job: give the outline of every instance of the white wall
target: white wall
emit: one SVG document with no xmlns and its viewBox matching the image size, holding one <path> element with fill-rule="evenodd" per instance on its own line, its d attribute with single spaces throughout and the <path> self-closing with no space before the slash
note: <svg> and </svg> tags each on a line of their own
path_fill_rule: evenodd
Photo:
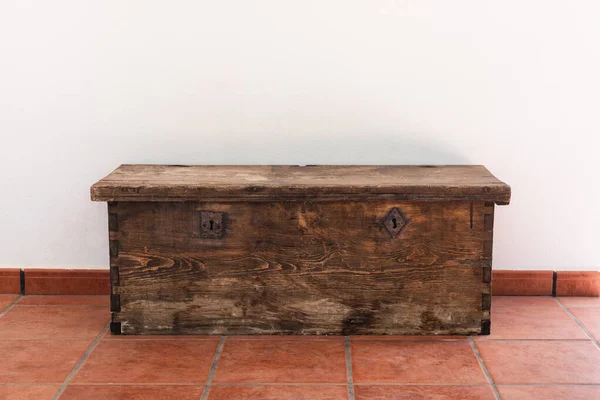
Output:
<svg viewBox="0 0 600 400">
<path fill-rule="evenodd" d="M 89 201 L 89 186 L 121 163 L 233 164 L 339 164 L 468 163 L 483 164 L 513 187 L 513 204 L 496 210 L 495 269 L 595 270 L 599 268 L 598 247 L 600 222 L 598 176 L 600 89 L 600 3 L 595 0 L 565 1 L 519 0 L 442 0 L 368 1 L 346 0 L 162 1 L 2 0 L 0 8 L 0 265 L 8 267 L 108 268 L 106 204 Z"/>
</svg>

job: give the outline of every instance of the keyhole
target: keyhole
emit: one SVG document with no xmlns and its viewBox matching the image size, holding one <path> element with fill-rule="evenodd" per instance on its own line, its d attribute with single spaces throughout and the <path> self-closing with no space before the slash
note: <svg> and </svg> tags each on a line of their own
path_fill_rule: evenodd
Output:
<svg viewBox="0 0 600 400">
<path fill-rule="evenodd" d="M 210 225 L 210 230 L 213 230 L 214 221 L 212 220 L 209 221 Z"/>
<path fill-rule="evenodd" d="M 393 228 L 396 229 L 397 229 L 397 219 L 395 218 L 392 219 L 393 224 Z M 212 227 L 211 228 L 212 230 Z"/>
</svg>

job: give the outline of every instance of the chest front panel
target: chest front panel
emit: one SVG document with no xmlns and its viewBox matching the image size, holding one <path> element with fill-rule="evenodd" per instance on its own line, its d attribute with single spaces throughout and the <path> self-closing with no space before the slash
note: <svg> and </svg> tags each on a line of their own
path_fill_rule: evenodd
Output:
<svg viewBox="0 0 600 400">
<path fill-rule="evenodd" d="M 109 202 L 113 327 L 113 333 L 136 334 L 476 334 L 489 332 L 489 312 L 493 218 L 494 204 L 481 201 L 385 201 L 163 202 Z"/>
</svg>

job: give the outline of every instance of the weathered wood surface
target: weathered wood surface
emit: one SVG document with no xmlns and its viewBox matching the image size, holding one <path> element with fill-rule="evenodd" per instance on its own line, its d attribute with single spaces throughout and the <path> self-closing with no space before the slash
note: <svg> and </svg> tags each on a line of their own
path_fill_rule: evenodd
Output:
<svg viewBox="0 0 600 400">
<path fill-rule="evenodd" d="M 112 173 L 92 186 L 91 191 L 92 200 L 99 201 L 257 201 L 315 199 L 322 201 L 366 200 L 412 200 L 435 201 L 442 200 L 465 201 L 491 201 L 497 204 L 508 204 L 510 197 L 510 187 L 496 178 L 483 166 L 304 166 L 184 166 L 162 165 L 122 165 Z"/>
<path fill-rule="evenodd" d="M 129 334 L 467 334 L 489 333 L 489 307 L 493 203 L 475 202 L 407 202 L 401 201 L 337 202 L 283 201 L 222 203 L 200 202 L 122 202 L 109 204 L 113 317 L 113 329 Z M 223 238 L 205 240 L 199 235 L 201 210 L 224 212 Z M 395 206 L 407 222 L 402 231 L 393 239 L 381 222 Z"/>
</svg>

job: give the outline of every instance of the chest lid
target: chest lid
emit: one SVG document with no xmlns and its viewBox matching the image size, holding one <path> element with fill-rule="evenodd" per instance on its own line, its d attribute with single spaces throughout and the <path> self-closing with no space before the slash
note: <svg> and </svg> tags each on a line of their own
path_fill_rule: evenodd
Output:
<svg viewBox="0 0 600 400">
<path fill-rule="evenodd" d="M 495 178 L 483 165 L 427 166 L 383 165 L 356 165 L 352 166 L 332 165 L 305 166 L 277 165 L 220 166 L 212 165 L 192 166 L 170 165 L 122 165 L 91 187 L 91 198 L 95 201 L 264 201 L 313 199 L 318 200 L 385 200 L 389 199 L 419 201 L 487 201 L 506 205 L 510 200 L 510 186 Z"/>
</svg>

